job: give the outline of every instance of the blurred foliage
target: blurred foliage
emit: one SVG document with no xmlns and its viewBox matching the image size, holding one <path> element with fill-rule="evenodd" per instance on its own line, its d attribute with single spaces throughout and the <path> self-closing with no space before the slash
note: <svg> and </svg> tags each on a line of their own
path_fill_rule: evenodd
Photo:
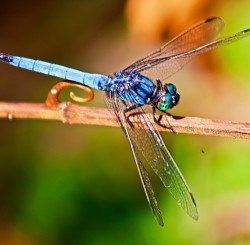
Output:
<svg viewBox="0 0 250 245">
<path fill-rule="evenodd" d="M 250 244 L 250 229 L 249 216 L 250 198 L 249 143 L 243 140 L 187 135 L 163 134 L 164 141 L 181 169 L 194 194 L 199 208 L 200 220 L 194 223 L 176 204 L 154 174 L 150 172 L 165 222 L 164 229 L 158 226 L 148 207 L 129 146 L 120 129 L 78 125 L 70 126 L 57 122 L 8 120 L 1 120 L 0 127 L 1 132 L 0 149 L 1 158 L 0 171 L 0 244 L 12 245 L 69 244 L 166 244 Z M 69 1 L 48 0 L 40 1 L 15 1 L 1 3 L 0 27 L 1 31 L 0 45 L 3 52 L 50 61 L 91 72 L 108 73 L 118 70 L 151 51 L 196 22 L 211 16 L 221 16 L 226 22 L 225 34 L 233 33 L 250 27 L 249 11 L 249 1 L 190 1 L 178 0 L 174 1 L 162 0 L 119 1 L 115 0 Z M 246 39 L 230 46 L 199 57 L 190 65 L 170 80 L 177 85 L 182 97 L 180 105 L 172 113 L 176 115 L 200 116 L 226 120 L 249 121 L 249 72 L 250 52 L 248 48 L 250 39 Z M 0 97 L 2 101 L 42 102 L 51 86 L 57 79 L 49 77 L 1 64 Z M 102 99 L 102 92 L 95 92 L 95 100 L 88 106 L 104 106 Z"/>
</svg>

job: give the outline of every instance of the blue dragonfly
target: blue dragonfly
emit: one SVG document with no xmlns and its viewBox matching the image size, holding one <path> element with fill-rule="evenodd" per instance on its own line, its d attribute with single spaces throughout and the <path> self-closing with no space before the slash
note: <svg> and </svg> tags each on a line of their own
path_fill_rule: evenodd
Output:
<svg viewBox="0 0 250 245">
<path fill-rule="evenodd" d="M 168 83 L 162 84 L 163 80 L 168 78 L 179 70 L 192 59 L 193 56 L 197 55 L 244 38 L 250 34 L 250 29 L 245 30 L 221 39 L 216 39 L 224 26 L 222 18 L 214 17 L 205 20 L 191 27 L 167 43 L 159 49 L 145 57 L 135 62 L 126 68 L 109 76 L 98 74 L 91 74 L 63 66 L 42 61 L 0 53 L 0 60 L 11 65 L 52 76 L 58 77 L 68 81 L 106 92 L 105 101 L 107 106 L 119 123 L 129 142 L 148 202 L 154 216 L 160 225 L 164 225 L 161 213 L 149 177 L 148 173 L 144 165 L 147 162 L 177 202 L 186 212 L 190 216 L 197 221 L 198 218 L 198 210 L 193 196 L 184 178 L 172 157 L 166 147 L 156 127 L 156 124 L 169 129 L 171 126 L 161 123 L 162 115 L 170 113 L 166 111 L 176 106 L 180 98 L 176 88 L 173 84 Z M 145 112 L 145 105 L 151 106 L 153 119 L 153 124 Z M 140 123 L 136 126 L 129 120 L 131 115 Z"/>
</svg>

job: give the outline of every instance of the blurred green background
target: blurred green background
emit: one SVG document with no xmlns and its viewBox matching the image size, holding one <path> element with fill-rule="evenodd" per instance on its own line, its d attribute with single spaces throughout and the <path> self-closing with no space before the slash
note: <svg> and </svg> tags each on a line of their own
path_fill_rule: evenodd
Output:
<svg viewBox="0 0 250 245">
<path fill-rule="evenodd" d="M 54 121 L 30 120 L 0 120 L 0 244 L 12 245 L 61 244 L 208 244 L 250 244 L 250 191 L 249 142 L 245 140 L 165 133 L 163 137 L 166 144 L 183 173 L 198 203 L 200 218 L 198 222 L 191 220 L 178 206 L 154 174 L 150 172 L 165 222 L 165 228 L 160 227 L 154 219 L 148 206 L 127 140 L 120 129 L 96 126 L 76 125 L 71 126 Z M 137 59 L 149 53 L 186 28 L 207 17 L 216 16 L 222 17 L 226 23 L 224 35 L 236 32 L 250 27 L 250 1 L 215 1 L 153 0 L 127 1 L 115 0 L 67 1 L 63 0 L 23 1 L 1 1 L 0 28 L 0 42 L 1 52 L 53 62 L 85 71 L 106 74 L 122 69 Z M 169 81 L 176 83 L 181 97 L 180 105 L 171 112 L 175 115 L 189 116 L 238 121 L 249 121 L 250 61 L 250 38 L 198 57 Z M 12 102 L 43 102 L 51 87 L 58 79 L 0 64 L 0 100 Z M 105 107 L 102 92 L 95 91 L 95 100 L 88 106 Z"/>
</svg>

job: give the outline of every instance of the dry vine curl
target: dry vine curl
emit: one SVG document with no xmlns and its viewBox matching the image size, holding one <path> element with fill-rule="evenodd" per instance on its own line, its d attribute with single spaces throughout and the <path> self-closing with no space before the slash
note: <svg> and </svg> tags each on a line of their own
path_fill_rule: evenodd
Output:
<svg viewBox="0 0 250 245">
<path fill-rule="evenodd" d="M 46 106 L 50 108 L 54 108 L 58 106 L 61 103 L 59 99 L 59 96 L 63 89 L 70 87 L 76 87 L 81 89 L 88 93 L 86 98 L 79 97 L 75 95 L 71 90 L 70 95 L 70 96 L 72 100 L 80 103 L 85 103 L 90 101 L 93 100 L 94 96 L 92 89 L 86 86 L 71 83 L 65 80 L 62 80 L 53 86 L 48 94 L 47 98 L 45 102 Z"/>
</svg>

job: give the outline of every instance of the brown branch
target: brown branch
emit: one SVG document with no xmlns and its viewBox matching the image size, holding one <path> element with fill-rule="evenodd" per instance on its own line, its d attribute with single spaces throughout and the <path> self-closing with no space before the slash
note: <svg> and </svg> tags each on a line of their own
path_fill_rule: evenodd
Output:
<svg viewBox="0 0 250 245">
<path fill-rule="evenodd" d="M 94 97 L 93 91 L 89 87 L 81 85 L 75 84 L 69 81 L 60 81 L 52 87 L 46 99 L 45 104 L 13 103 L 0 102 L 0 118 L 6 118 L 11 119 L 15 118 L 22 119 L 29 119 L 61 120 L 63 123 L 76 124 L 82 124 L 97 125 L 118 127 L 119 125 L 107 109 L 97 108 L 85 107 L 70 103 L 63 103 L 59 101 L 59 96 L 62 90 L 69 87 L 77 87 L 88 93 L 86 98 L 81 98 L 76 96 L 71 91 L 71 98 L 76 101 L 85 102 L 91 101 Z M 249 139 L 250 137 L 250 123 L 240 123 L 225 121 L 206 119 L 186 117 L 184 118 L 174 118 L 169 116 L 162 119 L 160 123 L 167 125 L 171 125 L 176 133 L 183 133 L 218 136 L 224 136 Z M 131 116 L 129 119 L 135 127 L 141 122 L 136 121 L 136 117 Z M 157 126 L 160 131 L 169 131 L 171 130 L 158 126 Z M 152 116 L 148 117 L 153 121 Z"/>
<path fill-rule="evenodd" d="M 85 107 L 69 103 L 58 103 L 56 107 L 52 108 L 47 107 L 45 104 L 21 103 L 12 103 L 0 102 L 0 118 L 13 119 L 34 119 L 57 120 L 64 122 L 62 123 L 77 124 L 82 124 L 97 125 L 118 127 L 118 124 L 107 109 L 101 108 Z M 166 117 L 161 122 L 168 125 L 168 121 L 177 133 L 197 134 L 201 135 L 224 136 L 238 138 L 250 139 L 250 123 L 245 123 L 226 121 L 206 119 L 191 117 L 187 117 L 178 119 L 170 117 Z M 161 127 L 157 127 L 161 131 L 171 131 Z M 136 125 L 137 122 L 131 116 L 130 120 Z M 148 117 L 152 119 L 152 116 Z"/>
</svg>

